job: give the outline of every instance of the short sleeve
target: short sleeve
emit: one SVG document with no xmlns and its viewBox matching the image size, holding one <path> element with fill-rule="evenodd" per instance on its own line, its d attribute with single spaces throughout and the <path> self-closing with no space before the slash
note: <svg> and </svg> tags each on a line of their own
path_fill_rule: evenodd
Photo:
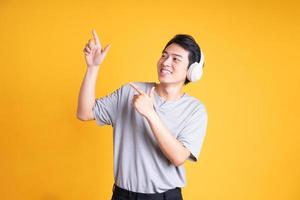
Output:
<svg viewBox="0 0 300 200">
<path fill-rule="evenodd" d="M 197 161 L 199 156 L 206 133 L 207 125 L 208 120 L 207 113 L 205 106 L 201 103 L 193 112 L 185 125 L 183 129 L 179 134 L 177 138 L 186 148 L 190 151 L 191 155 L 188 159 L 192 161 Z"/>
<path fill-rule="evenodd" d="M 118 108 L 119 105 L 121 100 L 122 90 L 123 86 L 122 86 L 110 94 L 100 98 L 95 98 L 95 103 L 92 109 L 93 111 L 94 115 L 97 125 L 101 126 L 106 125 L 114 125 L 116 120 Z"/>
</svg>

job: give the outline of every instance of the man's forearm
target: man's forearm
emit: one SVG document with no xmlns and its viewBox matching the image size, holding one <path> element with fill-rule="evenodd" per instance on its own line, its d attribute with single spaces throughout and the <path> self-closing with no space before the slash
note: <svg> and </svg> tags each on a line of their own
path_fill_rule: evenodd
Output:
<svg viewBox="0 0 300 200">
<path fill-rule="evenodd" d="M 190 154 L 189 150 L 184 147 L 169 131 L 165 126 L 161 120 L 156 112 L 154 111 L 153 113 L 149 114 L 146 118 L 160 147 L 160 148 L 166 157 L 176 166 L 178 166 L 184 163 L 184 161 L 188 158 Z"/>
<path fill-rule="evenodd" d="M 80 91 L 78 99 L 77 116 L 78 117 L 82 119 L 88 119 L 91 115 L 92 108 L 95 102 L 95 90 L 99 67 L 87 67 L 87 68 L 83 81 L 81 85 Z"/>
</svg>

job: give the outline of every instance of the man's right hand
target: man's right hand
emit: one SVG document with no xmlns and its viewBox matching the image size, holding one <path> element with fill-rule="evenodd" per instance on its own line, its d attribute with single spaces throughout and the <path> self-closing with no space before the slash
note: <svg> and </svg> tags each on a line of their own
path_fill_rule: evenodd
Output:
<svg viewBox="0 0 300 200">
<path fill-rule="evenodd" d="M 86 63 L 88 67 L 98 67 L 103 61 L 111 45 L 110 44 L 108 45 L 103 49 L 102 48 L 100 41 L 94 28 L 92 32 L 94 41 L 90 40 L 89 40 L 84 49 L 85 59 Z"/>
</svg>

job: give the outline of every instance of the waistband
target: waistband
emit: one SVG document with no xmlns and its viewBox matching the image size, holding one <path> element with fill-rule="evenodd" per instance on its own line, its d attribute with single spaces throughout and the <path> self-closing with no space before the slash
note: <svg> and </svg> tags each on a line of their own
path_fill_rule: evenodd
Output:
<svg viewBox="0 0 300 200">
<path fill-rule="evenodd" d="M 173 189 L 168 190 L 162 193 L 144 193 L 134 192 L 118 187 L 115 183 L 113 186 L 113 195 L 121 196 L 126 198 L 133 197 L 150 198 L 152 198 L 158 200 L 162 200 L 166 198 L 166 197 L 170 198 L 171 197 L 182 197 L 181 190 L 180 186 Z"/>
</svg>

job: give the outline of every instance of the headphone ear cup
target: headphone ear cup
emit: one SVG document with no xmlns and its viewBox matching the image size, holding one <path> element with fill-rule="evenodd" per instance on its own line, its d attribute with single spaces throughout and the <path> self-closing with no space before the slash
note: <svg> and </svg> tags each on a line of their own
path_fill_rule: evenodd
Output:
<svg viewBox="0 0 300 200">
<path fill-rule="evenodd" d="M 199 64 L 198 62 L 194 62 L 189 68 L 187 74 L 187 79 L 192 82 L 199 81 L 197 80 L 201 79 L 203 73 L 204 57 L 202 50 L 200 50 L 201 57 L 199 58 L 201 58 Z"/>
<path fill-rule="evenodd" d="M 192 64 L 189 68 L 187 73 L 187 77 L 189 81 L 194 82 L 195 82 L 201 79 L 203 72 L 202 66 L 198 63 L 196 62 Z"/>
</svg>

